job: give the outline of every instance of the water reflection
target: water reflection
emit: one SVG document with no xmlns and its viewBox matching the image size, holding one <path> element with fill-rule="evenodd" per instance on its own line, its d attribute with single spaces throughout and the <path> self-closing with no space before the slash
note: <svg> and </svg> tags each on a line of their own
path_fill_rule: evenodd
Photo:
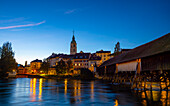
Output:
<svg viewBox="0 0 170 106">
<path fill-rule="evenodd" d="M 115 105 L 113 106 L 118 106 L 118 101 L 119 100 L 115 99 Z"/>
<path fill-rule="evenodd" d="M 91 99 L 94 103 L 94 81 L 91 81 Z"/>
<path fill-rule="evenodd" d="M 116 86 L 114 86 L 109 83 L 104 83 L 100 81 L 92 81 L 72 80 L 66 79 L 60 80 L 46 79 L 40 78 L 42 79 L 32 78 L 18 78 L 10 81 L 4 81 L 0 80 L 0 104 L 9 105 L 17 105 L 15 106 L 22 105 L 82 105 L 80 106 L 89 105 L 111 105 L 115 106 L 124 105 L 137 105 L 141 104 L 146 105 L 170 105 L 170 90 L 169 92 L 165 91 L 150 91 L 140 92 L 142 91 L 135 92 L 135 95 L 131 95 L 134 94 L 134 93 L 129 90 L 128 92 L 127 89 L 121 90 L 123 89 Z"/>
<path fill-rule="evenodd" d="M 169 106 L 170 104 L 170 91 L 144 91 L 140 92 L 142 91 L 138 92 L 136 90 L 136 94 L 140 97 L 141 97 L 142 104 L 146 106 L 149 105 L 155 105 L 156 106 L 160 105 L 163 106 L 161 105 L 165 106 Z"/>
<path fill-rule="evenodd" d="M 73 84 L 73 88 L 74 89 L 70 88 L 71 91 L 70 96 L 71 97 L 70 102 L 72 104 L 76 103 L 81 102 L 81 81 L 79 80 L 75 80 L 71 81 L 71 84 Z"/>
<path fill-rule="evenodd" d="M 40 79 L 32 78 L 34 79 L 30 79 L 30 94 L 31 102 L 35 102 L 36 100 L 36 96 L 40 102 L 42 98 L 42 89 L 43 79 L 42 78 Z M 38 80 L 38 81 L 37 82 L 37 80 Z M 38 83 L 38 84 L 37 85 L 37 83 Z M 36 94 L 36 92 L 37 92 L 37 93 Z"/>
<path fill-rule="evenodd" d="M 64 94 L 67 95 L 67 84 L 68 80 L 66 79 L 65 78 L 64 85 L 65 85 L 64 92 L 65 90 Z"/>
<path fill-rule="evenodd" d="M 44 79 L 39 79 L 39 99 L 41 102 L 42 94 L 42 82 L 43 84 L 42 80 Z"/>
</svg>

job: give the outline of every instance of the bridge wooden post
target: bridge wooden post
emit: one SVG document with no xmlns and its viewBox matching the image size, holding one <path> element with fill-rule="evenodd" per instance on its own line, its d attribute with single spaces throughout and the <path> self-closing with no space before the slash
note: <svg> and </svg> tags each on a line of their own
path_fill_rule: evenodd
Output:
<svg viewBox="0 0 170 106">
<path fill-rule="evenodd" d="M 136 59 L 137 63 L 136 70 L 135 78 L 134 76 L 133 82 L 131 86 L 132 90 L 134 88 L 134 84 L 135 84 L 137 89 L 138 87 L 139 77 L 141 69 L 141 59 Z"/>
</svg>

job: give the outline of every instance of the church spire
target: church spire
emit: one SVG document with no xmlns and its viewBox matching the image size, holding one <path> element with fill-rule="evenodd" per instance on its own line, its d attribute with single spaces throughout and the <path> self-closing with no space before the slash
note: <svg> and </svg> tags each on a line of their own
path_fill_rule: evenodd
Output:
<svg viewBox="0 0 170 106">
<path fill-rule="evenodd" d="M 74 31 L 73 29 L 73 35 L 72 40 L 70 46 L 70 54 L 73 55 L 77 53 L 77 44 L 75 40 Z"/>
<path fill-rule="evenodd" d="M 77 42 L 75 40 L 74 31 L 73 29 L 73 33 L 72 42 Z"/>
</svg>

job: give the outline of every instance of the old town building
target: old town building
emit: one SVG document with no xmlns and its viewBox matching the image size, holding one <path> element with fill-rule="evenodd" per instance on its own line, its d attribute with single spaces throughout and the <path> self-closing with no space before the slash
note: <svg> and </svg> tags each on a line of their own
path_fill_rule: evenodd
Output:
<svg viewBox="0 0 170 106">
<path fill-rule="evenodd" d="M 97 71 L 96 70 L 96 66 L 97 67 L 101 64 L 102 60 L 101 62 L 101 57 L 97 56 L 96 56 L 95 52 L 94 54 L 92 54 L 88 62 L 88 69 L 92 71 L 93 72 Z"/>
<path fill-rule="evenodd" d="M 31 61 L 30 65 L 32 73 L 39 73 L 38 70 L 40 69 L 42 62 L 42 60 L 40 60 L 36 59 L 36 60 Z"/>
<path fill-rule="evenodd" d="M 50 65 L 50 67 L 55 67 L 59 61 L 60 60 L 59 57 L 64 54 L 58 54 L 52 53 L 52 55 L 47 58 L 48 61 Z"/>
<path fill-rule="evenodd" d="M 76 53 L 73 59 L 73 66 L 74 70 L 80 70 L 82 68 L 88 68 L 88 62 L 91 55 L 91 53 L 84 53 L 82 50 L 80 53 Z"/>
<path fill-rule="evenodd" d="M 107 51 L 99 50 L 101 51 L 96 51 L 96 55 L 100 57 L 101 57 L 102 63 L 107 60 L 111 58 L 110 57 L 109 55 L 111 54 L 111 51 Z"/>
</svg>

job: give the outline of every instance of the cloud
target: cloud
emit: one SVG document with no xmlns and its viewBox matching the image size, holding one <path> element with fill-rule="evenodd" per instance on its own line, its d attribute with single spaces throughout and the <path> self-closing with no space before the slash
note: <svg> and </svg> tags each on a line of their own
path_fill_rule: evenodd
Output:
<svg viewBox="0 0 170 106">
<path fill-rule="evenodd" d="M 70 14 L 75 12 L 77 10 L 75 9 L 71 9 L 73 10 L 69 10 L 64 13 L 66 14 Z"/>
<path fill-rule="evenodd" d="M 13 26 L 1 27 L 0 28 L 1 29 L 6 29 L 17 28 L 24 27 L 35 26 L 45 23 L 47 21 L 43 21 L 38 23 L 32 24 L 20 25 Z"/>
<path fill-rule="evenodd" d="M 25 20 L 25 18 L 23 17 L 19 17 L 21 18 L 17 18 L 5 20 L 0 20 L 1 25 L 3 23 L 5 23 L 16 22 Z"/>
</svg>

